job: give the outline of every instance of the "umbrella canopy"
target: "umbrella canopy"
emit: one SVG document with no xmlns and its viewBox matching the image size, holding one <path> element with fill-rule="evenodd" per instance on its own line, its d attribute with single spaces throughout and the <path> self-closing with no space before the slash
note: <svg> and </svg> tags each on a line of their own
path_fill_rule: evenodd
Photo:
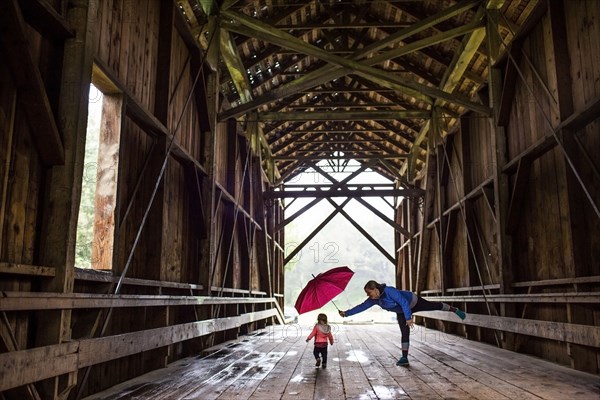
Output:
<svg viewBox="0 0 600 400">
<path fill-rule="evenodd" d="M 320 308 L 333 299 L 345 289 L 354 272 L 346 266 L 340 266 L 319 274 L 310 281 L 300 293 L 295 304 L 296 310 L 301 314 Z"/>
</svg>

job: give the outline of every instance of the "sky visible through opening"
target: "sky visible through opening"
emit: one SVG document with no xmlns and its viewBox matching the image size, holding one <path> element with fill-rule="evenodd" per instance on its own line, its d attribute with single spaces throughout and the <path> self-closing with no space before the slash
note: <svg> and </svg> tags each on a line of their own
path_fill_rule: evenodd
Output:
<svg viewBox="0 0 600 400">
<path fill-rule="evenodd" d="M 372 279 L 395 287 L 394 265 L 339 212 L 324 228 L 311 239 L 297 256 L 285 266 L 285 305 L 292 308 L 300 291 L 311 277 L 332 268 L 345 265 L 352 269 L 355 273 L 345 291 L 333 300 L 339 309 L 344 310 L 362 302 L 366 297 L 363 288 L 365 283 Z M 285 227 L 286 257 L 334 211 L 333 205 L 323 199 Z M 356 200 L 350 200 L 343 210 L 364 229 L 393 257 L 395 256 L 394 243 L 394 231 L 392 227 Z M 321 309 L 301 315 L 298 322 L 302 326 L 313 326 L 318 312 L 325 312 L 332 323 L 342 323 L 336 308 L 331 302 Z M 395 322 L 395 314 L 383 310 L 377 306 L 351 318 L 355 321 Z M 312 169 L 285 183 L 314 185 L 331 183 L 327 178 Z M 368 169 L 351 180 L 347 184 L 392 184 L 389 180 L 377 173 Z M 364 199 L 393 221 L 393 201 L 391 197 L 386 198 L 387 202 L 378 197 L 365 197 Z M 359 168 L 359 163 L 352 159 L 343 172 L 336 172 L 324 161 L 317 164 L 335 179 L 340 181 Z M 299 198 L 290 205 L 284 214 L 286 219 L 310 202 L 313 198 Z M 341 204 L 346 197 L 333 198 L 336 204 Z M 290 204 L 292 199 L 285 199 L 286 204 Z"/>
</svg>

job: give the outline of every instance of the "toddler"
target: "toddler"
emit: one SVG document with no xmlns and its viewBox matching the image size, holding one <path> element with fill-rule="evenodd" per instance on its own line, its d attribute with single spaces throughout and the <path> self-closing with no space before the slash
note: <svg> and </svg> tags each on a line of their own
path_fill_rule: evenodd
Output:
<svg viewBox="0 0 600 400">
<path fill-rule="evenodd" d="M 332 346 L 334 342 L 330 324 L 329 326 L 328 321 L 326 314 L 320 313 L 317 318 L 317 323 L 305 341 L 308 342 L 315 336 L 314 349 L 313 353 L 316 360 L 316 367 L 322 366 L 324 370 L 327 365 L 327 353 L 328 345 L 327 341 L 329 341 Z"/>
</svg>

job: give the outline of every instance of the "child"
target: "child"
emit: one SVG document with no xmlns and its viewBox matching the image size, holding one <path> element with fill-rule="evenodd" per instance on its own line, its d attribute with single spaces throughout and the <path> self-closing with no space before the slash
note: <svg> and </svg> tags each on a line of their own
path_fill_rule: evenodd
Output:
<svg viewBox="0 0 600 400">
<path fill-rule="evenodd" d="M 313 353 L 316 360 L 316 367 L 321 366 L 321 357 L 322 359 L 322 368 L 325 369 L 327 365 L 327 347 L 328 349 L 327 339 L 332 346 L 334 342 L 331 331 L 331 327 L 327 322 L 327 318 L 326 314 L 320 313 L 317 318 L 318 323 L 314 327 L 312 331 L 306 339 L 307 344 L 315 336 L 314 349 Z"/>
</svg>

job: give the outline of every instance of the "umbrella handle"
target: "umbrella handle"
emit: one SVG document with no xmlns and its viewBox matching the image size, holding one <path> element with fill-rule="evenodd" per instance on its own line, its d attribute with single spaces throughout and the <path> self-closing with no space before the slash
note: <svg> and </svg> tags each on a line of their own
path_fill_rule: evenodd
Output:
<svg viewBox="0 0 600 400">
<path fill-rule="evenodd" d="M 333 304 L 339 313 L 340 310 L 339 309 L 333 300 L 331 300 L 332 304 Z"/>
</svg>

